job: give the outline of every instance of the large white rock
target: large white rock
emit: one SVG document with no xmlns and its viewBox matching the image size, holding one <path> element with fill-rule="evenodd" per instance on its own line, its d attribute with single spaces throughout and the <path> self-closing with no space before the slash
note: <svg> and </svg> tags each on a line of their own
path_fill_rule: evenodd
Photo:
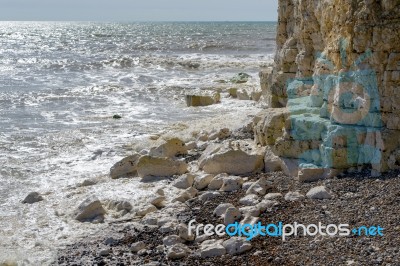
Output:
<svg viewBox="0 0 400 266">
<path fill-rule="evenodd" d="M 193 187 L 197 189 L 197 190 L 201 190 L 207 187 L 210 183 L 214 177 L 213 175 L 209 174 L 203 174 L 195 177 Z"/>
<path fill-rule="evenodd" d="M 222 244 L 223 241 L 221 240 L 207 240 L 203 242 L 202 242 L 200 246 L 200 254 L 202 258 L 206 258 L 213 257 L 221 256 L 226 254 L 226 251 L 223 245 Z"/>
<path fill-rule="evenodd" d="M 172 158 L 178 155 L 188 154 L 187 153 L 187 148 L 184 142 L 181 140 L 177 138 L 171 138 L 173 139 L 159 141 L 158 146 L 150 149 L 149 155 L 155 157 L 167 157 Z"/>
<path fill-rule="evenodd" d="M 331 199 L 332 197 L 331 193 L 327 190 L 325 186 L 318 186 L 309 190 L 309 191 L 306 195 L 308 198 L 313 199 Z"/>
<path fill-rule="evenodd" d="M 137 154 L 132 155 L 124 158 L 120 161 L 116 163 L 111 167 L 110 172 L 110 177 L 114 179 L 125 176 L 132 175 L 136 175 L 137 173 L 137 164 L 139 159 L 141 155 Z"/>
<path fill-rule="evenodd" d="M 190 199 L 194 198 L 197 194 L 198 193 L 197 189 L 193 188 L 194 187 L 189 187 L 189 188 L 182 192 L 176 197 L 171 201 L 174 202 L 179 202 L 183 203 Z"/>
<path fill-rule="evenodd" d="M 208 146 L 202 155 L 199 160 L 199 167 L 207 173 L 214 174 L 225 173 L 237 175 L 260 172 L 264 169 L 264 158 L 265 148 L 259 148 L 250 141 L 235 141 L 227 140 L 220 144 L 213 144 Z"/>
<path fill-rule="evenodd" d="M 223 183 L 220 189 L 220 191 L 228 192 L 235 191 L 240 189 L 243 183 L 243 179 L 239 176 L 229 176 L 223 179 Z"/>
<path fill-rule="evenodd" d="M 223 246 L 224 246 L 228 254 L 232 255 L 236 255 L 241 254 L 252 249 L 252 246 L 250 242 L 246 241 L 246 239 L 242 237 L 233 237 L 223 242 Z"/>
<path fill-rule="evenodd" d="M 163 158 L 148 156 L 141 156 L 137 165 L 137 171 L 139 176 L 143 178 L 144 177 L 166 177 L 176 175 L 182 175 L 188 171 L 188 164 L 183 161 L 174 160 L 164 157 Z"/>
<path fill-rule="evenodd" d="M 102 222 L 104 219 L 104 215 L 106 212 L 102 205 L 100 201 L 96 196 L 92 195 L 82 202 L 74 212 L 73 215 L 75 219 L 81 222 L 97 222 L 95 221 Z"/>
<path fill-rule="evenodd" d="M 182 175 L 175 180 L 173 181 L 172 185 L 177 188 L 184 189 L 186 189 L 192 186 L 194 181 L 195 175 L 189 173 L 187 174 Z"/>
</svg>

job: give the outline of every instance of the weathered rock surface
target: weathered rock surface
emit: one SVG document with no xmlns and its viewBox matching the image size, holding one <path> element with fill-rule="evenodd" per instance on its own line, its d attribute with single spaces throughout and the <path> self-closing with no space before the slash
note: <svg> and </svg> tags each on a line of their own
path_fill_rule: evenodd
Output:
<svg viewBox="0 0 400 266">
<path fill-rule="evenodd" d="M 264 149 L 256 147 L 251 141 L 231 141 L 227 140 L 220 144 L 213 144 L 208 146 L 202 155 L 199 160 L 199 167 L 208 173 L 213 174 L 226 173 L 236 175 L 260 172 L 264 167 Z"/>
<path fill-rule="evenodd" d="M 246 241 L 245 238 L 237 237 L 233 237 L 223 242 L 223 246 L 224 246 L 228 254 L 232 255 L 236 255 L 241 254 L 247 251 L 251 250 L 252 246 L 250 242 Z"/>
<path fill-rule="evenodd" d="M 140 158 L 137 165 L 137 171 L 139 176 L 143 178 L 144 177 L 164 177 L 176 175 L 182 175 L 188 171 L 188 167 L 187 163 L 183 162 L 184 161 L 173 160 L 169 158 L 165 157 L 162 158 L 149 156 L 145 155 Z"/>
<path fill-rule="evenodd" d="M 304 195 L 299 192 L 295 191 L 296 192 L 289 192 L 286 194 L 285 195 L 284 199 L 288 201 L 298 201 L 304 199 Z"/>
<path fill-rule="evenodd" d="M 195 175 L 189 173 L 187 174 L 182 175 L 175 180 L 173 181 L 172 185 L 177 188 L 184 189 L 186 189 L 192 186 L 194 181 Z"/>
<path fill-rule="evenodd" d="M 186 246 L 184 244 L 178 243 L 168 248 L 167 253 L 167 258 L 172 259 L 181 259 L 185 257 L 190 253 L 190 249 Z"/>
<path fill-rule="evenodd" d="M 184 142 L 181 140 L 177 138 L 174 138 L 166 140 L 161 140 L 157 143 L 156 144 L 157 146 L 150 149 L 149 154 L 150 156 L 157 157 L 165 157 L 172 158 L 179 155 L 187 154 L 187 148 Z"/>
<path fill-rule="evenodd" d="M 110 177 L 114 179 L 124 176 L 131 175 L 136 175 L 137 173 L 137 164 L 140 157 L 140 155 L 138 154 L 134 154 L 132 155 L 124 158 L 120 161 L 116 163 L 111 167 L 110 172 Z"/>
<path fill-rule="evenodd" d="M 320 186 L 310 189 L 309 191 L 306 195 L 308 198 L 313 199 L 331 199 L 332 197 L 331 193 L 327 190 L 325 186 Z"/>
<path fill-rule="evenodd" d="M 400 112 L 398 96 L 395 89 L 400 86 L 400 43 L 398 39 L 400 32 L 400 3 L 394 0 L 382 1 L 355 1 L 350 4 L 346 0 L 328 1 L 300 1 L 279 1 L 277 36 L 277 49 L 273 70 L 269 69 L 263 70 L 260 74 L 263 97 L 271 108 L 264 111 L 255 121 L 255 138 L 258 143 L 271 146 L 273 153 L 281 158 L 297 160 L 298 168 L 290 167 L 287 172 L 303 181 L 311 181 L 329 176 L 336 173 L 318 173 L 317 169 L 329 169 L 340 170 L 360 166 L 372 167 L 371 175 L 376 176 L 381 172 L 400 168 L 400 138 Z M 266 168 L 279 168 L 274 156 L 271 165 L 266 164 Z"/>
<path fill-rule="evenodd" d="M 73 216 L 75 220 L 77 220 L 81 222 L 101 222 L 104 220 L 104 216 L 106 212 L 102 205 L 100 201 L 95 195 L 89 197 L 80 204 L 77 209 L 73 212 Z"/>
<path fill-rule="evenodd" d="M 43 201 L 44 198 L 37 192 L 32 192 L 28 194 L 22 202 L 22 203 L 27 204 L 32 204 L 38 202 Z"/>
<path fill-rule="evenodd" d="M 194 106 L 192 107 L 206 106 L 214 104 L 218 102 L 216 98 L 216 97 L 207 96 L 199 95 L 186 95 L 185 97 L 187 106 L 189 107 Z"/>
<path fill-rule="evenodd" d="M 226 254 L 226 250 L 224 246 L 222 244 L 223 241 L 221 240 L 207 240 L 203 242 L 202 242 L 200 246 L 200 254 L 202 258 L 207 258 L 212 257 L 221 256 Z"/>
</svg>

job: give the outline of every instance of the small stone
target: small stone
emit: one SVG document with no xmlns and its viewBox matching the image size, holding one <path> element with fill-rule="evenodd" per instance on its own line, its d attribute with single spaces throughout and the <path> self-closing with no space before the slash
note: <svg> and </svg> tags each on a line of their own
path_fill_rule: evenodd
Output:
<svg viewBox="0 0 400 266">
<path fill-rule="evenodd" d="M 32 204 L 38 202 L 43 201 L 43 197 L 37 192 L 32 192 L 28 194 L 22 202 L 22 203 L 27 204 Z"/>
<path fill-rule="evenodd" d="M 309 191 L 306 195 L 308 198 L 313 199 L 331 199 L 332 197 L 331 193 L 327 190 L 325 186 L 318 186 L 309 190 Z"/>
<path fill-rule="evenodd" d="M 258 223 L 259 219 L 259 217 L 255 217 L 250 215 L 248 215 L 244 217 L 242 221 L 240 221 L 241 226 L 242 225 L 247 224 L 254 225 Z"/>
<path fill-rule="evenodd" d="M 130 248 L 132 252 L 136 253 L 146 248 L 146 244 L 142 241 L 138 241 L 140 242 L 136 242 L 130 245 L 132 246 Z"/>
<path fill-rule="evenodd" d="M 219 196 L 220 196 L 220 193 L 218 192 L 211 192 L 209 191 L 204 193 L 198 198 L 202 201 L 205 201 L 210 200 Z"/>
<path fill-rule="evenodd" d="M 231 224 L 240 219 L 241 215 L 240 211 L 237 208 L 233 207 L 229 207 L 225 212 L 223 216 L 224 224 L 227 225 Z"/>
<path fill-rule="evenodd" d="M 218 190 L 222 187 L 224 180 L 228 175 L 226 174 L 218 174 L 213 178 L 208 186 L 208 189 L 213 190 Z"/>
<path fill-rule="evenodd" d="M 280 193 L 269 193 L 265 195 L 264 198 L 266 200 L 270 200 L 277 199 L 282 197 L 284 196 Z"/>
<path fill-rule="evenodd" d="M 106 212 L 101 203 L 99 199 L 95 196 L 90 196 L 80 204 L 73 214 L 74 218 L 79 221 L 82 222 L 102 222 L 104 219 L 104 215 Z"/>
<path fill-rule="evenodd" d="M 108 256 L 111 252 L 111 250 L 109 249 L 104 249 L 100 251 L 99 254 L 101 256 Z"/>
<path fill-rule="evenodd" d="M 243 183 L 243 181 L 241 177 L 237 176 L 229 176 L 223 180 L 223 183 L 220 189 L 220 191 L 229 192 L 235 191 L 240 189 Z"/>
<path fill-rule="evenodd" d="M 246 194 L 255 194 L 260 196 L 264 196 L 266 193 L 267 189 L 272 187 L 270 183 L 264 178 L 266 177 L 261 177 L 260 179 L 250 186 L 248 190 L 247 189 Z"/>
<path fill-rule="evenodd" d="M 254 206 L 260 202 L 260 200 L 258 196 L 254 194 L 249 194 L 239 200 L 239 203 L 243 205 L 250 206 Z"/>
<path fill-rule="evenodd" d="M 158 194 L 154 195 L 151 199 L 150 197 L 149 203 L 153 205 L 158 208 L 161 208 L 165 206 L 165 200 L 166 200 L 165 196 L 157 195 Z"/>
<path fill-rule="evenodd" d="M 214 209 L 213 214 L 213 215 L 217 216 L 221 216 L 225 213 L 228 208 L 233 207 L 234 207 L 234 205 L 230 203 L 224 203 L 219 205 Z"/>
<path fill-rule="evenodd" d="M 115 114 L 114 116 L 113 114 L 113 119 L 120 119 L 123 117 L 117 114 Z"/>
<path fill-rule="evenodd" d="M 207 240 L 203 242 L 202 242 L 200 246 L 200 256 L 203 258 L 218 257 L 226 254 L 226 250 L 222 244 L 222 240 Z"/>
<path fill-rule="evenodd" d="M 284 196 L 286 197 L 284 197 L 286 201 L 298 201 L 304 199 L 304 195 L 303 195 L 299 192 L 295 191 L 297 192 L 289 192 Z"/>
<path fill-rule="evenodd" d="M 184 189 L 186 189 L 192 186 L 194 181 L 195 176 L 192 174 L 186 174 L 182 175 L 175 180 L 173 181 L 172 185 L 177 188 Z"/>
<path fill-rule="evenodd" d="M 256 217 L 260 215 L 260 209 L 256 206 L 248 206 L 240 208 L 239 209 L 239 210 L 242 214 L 244 216 L 251 216 Z"/>
<path fill-rule="evenodd" d="M 280 204 L 276 201 L 270 200 L 265 200 L 264 198 L 264 200 L 257 204 L 256 207 L 261 211 L 259 212 L 264 212 L 268 209 L 278 205 Z"/>
<path fill-rule="evenodd" d="M 236 255 L 241 254 L 250 250 L 251 250 L 252 246 L 245 238 L 239 237 L 233 237 L 223 242 L 223 246 L 225 247 L 227 253 L 231 255 Z"/>
<path fill-rule="evenodd" d="M 248 181 L 250 182 L 247 182 L 243 183 L 242 188 L 244 190 L 248 190 L 251 186 L 252 185 L 256 182 Z"/>
<path fill-rule="evenodd" d="M 157 209 L 154 205 L 148 205 L 142 208 L 138 211 L 137 212 L 136 214 L 139 216 L 143 217 L 147 214 L 158 210 Z"/>
<path fill-rule="evenodd" d="M 164 237 L 163 240 L 163 244 L 166 246 L 170 246 L 180 243 L 182 243 L 182 239 L 177 235 L 169 235 L 171 236 Z"/>
<path fill-rule="evenodd" d="M 189 234 L 188 227 L 184 224 L 179 224 L 177 228 L 178 229 L 179 237 L 186 241 L 193 241 L 195 239 L 195 235 L 191 233 L 192 234 Z"/>
<path fill-rule="evenodd" d="M 211 181 L 214 177 L 213 175 L 209 174 L 202 174 L 204 175 L 196 176 L 194 181 L 194 185 L 193 185 L 195 189 L 201 190 L 205 188 L 209 185 Z"/>
<path fill-rule="evenodd" d="M 190 253 L 190 249 L 186 246 L 184 244 L 178 243 L 168 248 L 167 253 L 167 254 L 168 259 L 180 259 L 185 257 Z"/>
</svg>

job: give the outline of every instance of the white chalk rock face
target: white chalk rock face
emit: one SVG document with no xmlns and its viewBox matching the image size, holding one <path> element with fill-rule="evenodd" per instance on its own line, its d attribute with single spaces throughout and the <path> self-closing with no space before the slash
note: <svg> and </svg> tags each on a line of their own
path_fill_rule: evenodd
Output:
<svg viewBox="0 0 400 266">
<path fill-rule="evenodd" d="M 200 246 L 200 254 L 202 258 L 218 257 L 226 254 L 226 250 L 224 246 L 222 244 L 222 240 L 207 240 L 203 242 L 202 242 Z"/>
<path fill-rule="evenodd" d="M 213 144 L 208 146 L 199 160 L 199 167 L 207 173 L 213 174 L 226 173 L 236 175 L 261 172 L 264 168 L 264 158 L 265 148 L 259 148 L 254 145 L 252 141 L 232 141 L 228 140 L 220 144 Z"/>
<path fill-rule="evenodd" d="M 188 164 L 183 161 L 173 160 L 169 158 L 163 157 L 162 158 L 149 156 L 142 156 L 139 160 L 137 166 L 137 171 L 139 176 L 143 178 L 144 177 L 166 177 L 176 175 L 182 175 L 188 171 Z"/>
<path fill-rule="evenodd" d="M 75 220 L 77 220 L 81 222 L 101 222 L 104 220 L 104 216 L 106 212 L 102 205 L 100 201 L 95 195 L 89 197 L 80 204 L 73 214 Z"/>
<path fill-rule="evenodd" d="M 220 189 L 220 191 L 228 192 L 235 191 L 240 189 L 243 183 L 243 179 L 241 177 L 237 176 L 229 176 L 223 179 L 223 183 Z"/>
<path fill-rule="evenodd" d="M 187 174 L 182 175 L 175 180 L 173 181 L 172 185 L 177 188 L 184 189 L 186 189 L 192 186 L 194 181 L 195 175 L 189 173 Z"/>
<path fill-rule="evenodd" d="M 116 163 L 111 167 L 110 172 L 110 177 L 113 179 L 119 178 L 125 176 L 132 175 L 136 175 L 137 173 L 137 164 L 139 159 L 141 155 L 137 154 L 136 154 L 129 156 Z"/>
<path fill-rule="evenodd" d="M 248 251 L 252 249 L 252 246 L 250 242 L 246 241 L 246 239 L 242 237 L 233 237 L 223 242 L 223 246 L 224 246 L 228 254 L 232 255 L 236 255 L 241 254 Z"/>
<path fill-rule="evenodd" d="M 184 142 L 181 140 L 177 138 L 171 138 L 173 139 L 165 140 L 160 140 L 159 143 L 155 143 L 159 146 L 150 149 L 149 155 L 155 157 L 165 157 L 172 158 L 179 155 L 187 154 L 187 148 Z"/>
<path fill-rule="evenodd" d="M 320 186 L 310 189 L 309 191 L 306 195 L 308 198 L 313 199 L 331 199 L 332 197 L 331 193 L 327 190 L 325 186 Z"/>
</svg>

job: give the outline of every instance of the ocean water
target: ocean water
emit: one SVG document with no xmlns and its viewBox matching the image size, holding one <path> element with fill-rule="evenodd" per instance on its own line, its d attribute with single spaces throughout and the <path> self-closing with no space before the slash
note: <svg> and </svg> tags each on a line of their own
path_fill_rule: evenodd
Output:
<svg viewBox="0 0 400 266">
<path fill-rule="evenodd" d="M 258 70 L 271 64 L 275 47 L 276 23 L 264 22 L 131 23 L 59 22 L 0 22 L 0 232 L 0 253 L 30 254 L 25 251 L 39 247 L 27 261 L 37 254 L 47 256 L 45 252 L 53 243 L 39 244 L 53 238 L 55 227 L 67 228 L 57 222 L 51 207 L 69 196 L 65 188 L 89 178 L 107 174 L 110 167 L 127 153 L 125 146 L 139 136 L 156 132 L 171 123 L 215 116 L 222 113 L 228 113 L 236 108 L 245 108 L 254 104 L 224 98 L 221 104 L 202 108 L 187 108 L 184 101 L 184 94 L 212 91 L 219 87 L 229 86 L 216 81 L 226 80 L 240 72 L 246 72 L 252 76 L 246 87 L 259 87 Z M 20 202 L 29 191 L 38 191 L 53 195 L 53 200 L 42 207 L 21 206 Z M 122 115 L 122 120 L 111 119 L 114 114 Z M 138 190 L 133 188 L 125 193 L 138 194 Z M 105 186 L 102 195 L 109 193 Z M 28 238 L 37 239 L 31 242 Z"/>
</svg>

